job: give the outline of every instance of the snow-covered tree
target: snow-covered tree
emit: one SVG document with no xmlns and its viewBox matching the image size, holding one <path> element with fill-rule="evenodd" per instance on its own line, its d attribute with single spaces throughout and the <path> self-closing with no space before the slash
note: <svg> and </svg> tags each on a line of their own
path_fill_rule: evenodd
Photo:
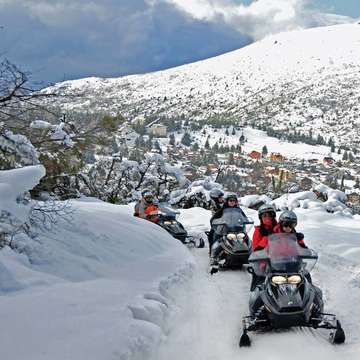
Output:
<svg viewBox="0 0 360 360">
<path fill-rule="evenodd" d="M 125 203 L 130 200 L 136 198 L 141 190 L 145 188 L 151 188 L 158 198 L 163 194 L 167 194 L 177 188 L 187 187 L 188 181 L 184 176 L 181 170 L 167 163 L 161 154 L 147 153 L 141 161 L 122 160 L 119 156 L 108 157 L 104 157 L 95 163 L 87 173 L 83 172 L 78 175 L 80 187 L 80 191 L 90 196 L 98 197 L 103 200 L 115 203 Z"/>
</svg>

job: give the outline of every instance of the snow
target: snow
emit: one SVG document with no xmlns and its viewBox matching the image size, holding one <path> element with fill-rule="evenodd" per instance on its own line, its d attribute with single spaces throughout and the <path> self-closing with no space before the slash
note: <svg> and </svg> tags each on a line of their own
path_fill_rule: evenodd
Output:
<svg viewBox="0 0 360 360">
<path fill-rule="evenodd" d="M 115 206 L 86 198 L 86 201 L 72 201 L 74 212 L 72 222 L 61 221 L 53 232 L 42 232 L 26 252 L 31 256 L 15 253 L 6 246 L 0 252 L 0 316 L 3 330 L 0 341 L 1 359 L 33 360 L 48 359 L 124 359 L 147 358 L 167 332 L 167 323 L 169 312 L 175 306 L 168 293 L 171 288 L 190 278 L 194 268 L 192 256 L 186 248 L 158 226 L 132 216 L 132 209 L 127 206 Z M 14 347 L 14 339 L 21 345 Z"/>
<path fill-rule="evenodd" d="M 256 205 L 261 203 L 266 204 L 271 202 L 272 200 L 272 199 L 265 195 L 247 195 L 240 198 L 240 205 L 248 207 L 256 206 Z"/>
<path fill-rule="evenodd" d="M 20 134 L 15 134 L 9 130 L 5 130 L 0 139 L 0 147 L 7 153 L 13 153 L 20 157 L 24 164 L 25 165 L 31 165 L 39 163 L 38 154 L 35 148 L 28 139 L 24 136 Z"/>
<path fill-rule="evenodd" d="M 32 122 L 31 122 L 30 126 L 32 129 L 43 130 L 48 130 L 52 133 L 51 134 L 50 138 L 55 141 L 63 144 L 70 147 L 74 144 L 72 138 L 71 140 L 72 135 L 65 131 L 66 124 L 62 122 L 58 124 L 54 125 L 49 123 L 49 122 L 41 120 L 36 120 Z"/>
<path fill-rule="evenodd" d="M 360 67 L 360 25 L 356 23 L 285 32 L 270 36 L 246 47 L 209 59 L 159 72 L 109 79 L 91 78 L 59 83 L 54 88 L 65 94 L 79 91 L 89 95 L 76 98 L 67 99 L 63 97 L 59 100 L 64 109 L 120 112 L 130 119 L 134 118 L 133 108 L 137 109 L 136 116 L 166 116 L 170 118 L 177 118 L 183 114 L 189 120 L 202 120 L 222 116 L 238 119 L 240 125 L 243 121 L 256 120 L 257 124 L 268 122 L 275 127 L 284 129 L 291 124 L 292 128 L 307 133 L 311 130 L 314 136 L 334 137 L 336 145 L 345 144 L 351 147 L 359 138 L 358 132 L 352 130 L 358 117 L 357 103 L 360 91 L 357 75 Z M 296 154 L 296 144 L 291 147 L 290 152 Z M 256 117 L 252 116 L 252 112 L 256 112 Z"/>
<path fill-rule="evenodd" d="M 309 356 L 319 360 L 342 358 L 348 360 L 357 360 L 360 349 L 360 337 L 358 331 L 360 316 L 355 304 L 360 295 L 360 266 L 359 262 L 360 244 L 357 235 L 360 228 L 360 219 L 345 218 L 339 215 L 329 214 L 320 209 L 298 209 L 299 224 L 298 229 L 305 234 L 305 242 L 319 253 L 319 261 L 313 272 L 313 281 L 323 289 L 325 301 L 325 310 L 336 314 L 343 325 L 347 338 L 346 343 L 341 346 L 331 345 L 327 339 L 329 331 L 324 330 L 294 329 L 264 333 L 250 333 L 253 343 L 251 349 L 239 348 L 238 343 L 241 332 L 241 317 L 247 315 L 250 281 L 250 275 L 245 271 L 224 271 L 212 276 L 207 273 L 208 259 L 207 249 L 198 249 L 194 254 L 199 267 L 192 279 L 176 290 L 176 298 L 179 309 L 174 318 L 170 332 L 151 360 L 164 360 L 170 358 L 174 360 L 191 359 L 234 359 L 245 358 L 250 360 L 263 359 L 292 359 L 299 360 Z M 194 224 L 199 228 L 198 224 L 204 221 L 206 216 L 201 212 L 198 217 L 193 209 L 190 216 L 182 216 L 185 225 L 190 227 Z M 257 220 L 256 211 L 245 209 L 247 215 Z"/>
<path fill-rule="evenodd" d="M 2 213 L 0 217 L 0 231 L 8 232 L 12 229 L 12 224 L 8 222 L 10 216 L 18 222 L 23 223 L 28 220 L 28 218 L 30 207 L 25 205 L 21 202 L 21 197 L 25 192 L 34 188 L 45 174 L 45 168 L 41 165 L 35 165 L 22 168 L 10 170 L 4 170 L 0 171 L 0 213 Z"/>
<path fill-rule="evenodd" d="M 346 332 L 347 342 L 342 347 L 328 344 L 326 331 L 302 329 L 252 334 L 253 348 L 240 350 L 238 346 L 242 316 L 247 315 L 250 277 L 246 271 L 225 271 L 211 277 L 207 272 L 208 249 L 195 249 L 191 252 L 156 225 L 133 217 L 131 207 L 107 204 L 95 199 L 85 198 L 72 201 L 75 212 L 71 221 L 60 221 L 53 232 L 42 232 L 28 250 L 31 256 L 17 253 L 6 247 L 0 251 L 0 317 L 4 331 L 0 338 L 1 358 L 22 360 L 61 359 L 73 360 L 86 359 L 156 360 L 194 358 L 204 360 L 225 358 L 270 359 L 302 359 L 310 353 L 316 359 L 357 359 L 360 348 L 360 337 L 358 333 L 359 313 L 354 306 L 360 296 L 360 243 L 357 235 L 360 229 L 360 215 L 350 218 L 325 212 L 323 208 L 297 208 L 298 230 L 304 233 L 306 244 L 319 252 L 319 262 L 313 273 L 314 282 L 324 290 L 325 310 L 337 314 Z M 208 229 L 211 212 L 201 208 L 192 208 L 180 211 L 179 219 L 190 232 L 200 233 Z M 315 201 L 307 191 L 295 198 L 300 201 Z M 244 207 L 246 214 L 259 222 L 256 211 Z M 22 346 L 14 346 L 14 339 Z"/>
</svg>

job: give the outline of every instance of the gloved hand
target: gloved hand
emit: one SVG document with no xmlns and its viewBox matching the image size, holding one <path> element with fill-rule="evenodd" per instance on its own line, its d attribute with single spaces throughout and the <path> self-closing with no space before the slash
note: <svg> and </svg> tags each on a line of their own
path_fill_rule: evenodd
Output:
<svg viewBox="0 0 360 360">
<path fill-rule="evenodd" d="M 300 246 L 305 249 L 309 248 L 303 243 L 299 243 L 299 247 Z"/>
</svg>

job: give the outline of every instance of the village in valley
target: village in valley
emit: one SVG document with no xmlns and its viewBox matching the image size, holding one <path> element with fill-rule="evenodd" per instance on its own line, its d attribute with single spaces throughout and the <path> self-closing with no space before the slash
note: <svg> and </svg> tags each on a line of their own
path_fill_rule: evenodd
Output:
<svg viewBox="0 0 360 360">
<path fill-rule="evenodd" d="M 272 146 L 274 138 L 263 135 L 262 143 L 250 144 L 245 134 L 251 129 L 239 126 L 215 126 L 190 123 L 182 121 L 182 126 L 174 129 L 174 122 L 171 126 L 171 130 L 161 121 L 157 120 L 146 123 L 144 117 L 131 122 L 125 122 L 118 132 L 123 141 L 120 147 L 124 157 L 132 158 L 140 155 L 147 151 L 161 154 L 171 164 L 180 167 L 187 179 L 194 181 L 208 176 L 223 185 L 227 190 L 236 192 L 240 196 L 255 194 L 266 194 L 273 198 L 280 196 L 284 194 L 310 190 L 320 183 L 345 192 L 347 196 L 347 206 L 355 213 L 360 213 L 360 157 L 355 149 L 337 148 L 333 146 L 313 146 L 314 149 L 319 148 L 323 151 L 313 151 L 313 157 L 311 153 L 303 153 L 301 149 L 305 145 L 300 143 L 291 144 L 280 140 L 282 150 L 277 152 L 278 146 Z M 289 146 L 297 146 L 297 156 L 289 155 Z M 321 201 L 327 200 L 323 193 L 313 190 Z"/>
</svg>

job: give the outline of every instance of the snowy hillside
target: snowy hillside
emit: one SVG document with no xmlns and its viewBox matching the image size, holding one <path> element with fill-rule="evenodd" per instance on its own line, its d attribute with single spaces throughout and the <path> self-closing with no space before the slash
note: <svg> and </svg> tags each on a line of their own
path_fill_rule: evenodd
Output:
<svg viewBox="0 0 360 360">
<path fill-rule="evenodd" d="M 206 60 L 160 72 L 109 79 L 90 78 L 60 83 L 55 86 L 62 93 L 82 93 L 82 97 L 72 99 L 65 104 L 66 108 L 121 113 L 131 118 L 140 115 L 160 114 L 173 117 L 183 114 L 191 119 L 203 119 L 222 115 L 243 121 L 268 124 L 282 128 L 289 126 L 294 129 L 305 131 L 312 129 L 314 135 L 319 134 L 327 137 L 331 135 L 340 143 L 353 146 L 360 143 L 358 131 L 360 124 L 358 103 L 360 96 L 360 24 L 348 24 L 283 33 L 270 36 L 245 48 Z"/>
</svg>

